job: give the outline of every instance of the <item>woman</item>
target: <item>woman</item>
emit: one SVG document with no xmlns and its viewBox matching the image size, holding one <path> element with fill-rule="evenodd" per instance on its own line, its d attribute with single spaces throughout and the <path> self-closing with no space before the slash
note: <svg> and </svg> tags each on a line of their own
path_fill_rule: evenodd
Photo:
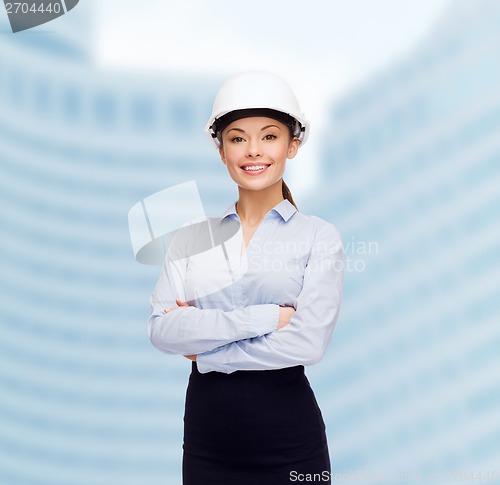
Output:
<svg viewBox="0 0 500 485">
<path fill-rule="evenodd" d="M 218 234 L 232 235 L 207 251 L 194 250 L 195 242 L 201 239 L 200 224 L 187 225 L 188 233 L 170 246 L 164 267 L 151 298 L 152 311 L 148 323 L 149 336 L 154 346 L 166 353 L 181 354 L 193 361 L 187 390 L 184 423 L 183 485 L 276 485 L 309 480 L 331 483 L 331 468 L 323 418 L 303 367 L 319 362 L 325 353 L 338 317 L 342 297 L 343 277 L 343 255 L 341 239 L 334 225 L 318 217 L 300 213 L 283 179 L 287 159 L 293 159 L 307 138 L 309 127 L 289 86 L 276 76 L 263 72 L 248 72 L 228 80 L 219 91 L 206 129 L 215 144 L 232 180 L 237 184 L 239 196 L 212 228 Z"/>
</svg>

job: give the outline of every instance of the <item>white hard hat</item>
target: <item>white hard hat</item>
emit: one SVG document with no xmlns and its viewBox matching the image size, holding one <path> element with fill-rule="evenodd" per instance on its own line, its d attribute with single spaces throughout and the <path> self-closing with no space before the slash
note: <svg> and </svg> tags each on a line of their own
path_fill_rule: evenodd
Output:
<svg viewBox="0 0 500 485">
<path fill-rule="evenodd" d="M 301 145 L 305 143 L 309 134 L 309 124 L 301 110 L 296 96 L 286 82 L 276 75 L 263 71 L 251 71 L 234 76 L 224 83 L 217 95 L 213 107 L 212 114 L 206 125 L 205 130 L 217 148 L 221 145 L 218 137 L 217 122 L 220 118 L 229 113 L 242 110 L 264 110 L 269 113 L 278 112 L 289 116 L 295 120 L 294 134 L 298 138 Z M 248 115 L 248 111 L 241 111 L 242 115 Z M 238 119 L 237 115 L 234 119 Z"/>
</svg>

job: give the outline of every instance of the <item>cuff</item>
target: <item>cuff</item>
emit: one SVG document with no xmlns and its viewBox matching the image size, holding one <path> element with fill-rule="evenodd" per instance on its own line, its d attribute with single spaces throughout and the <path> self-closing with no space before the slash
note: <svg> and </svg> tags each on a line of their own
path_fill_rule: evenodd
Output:
<svg viewBox="0 0 500 485">
<path fill-rule="evenodd" d="M 202 353 L 197 355 L 196 363 L 198 370 L 201 374 L 207 373 L 213 371 L 217 371 L 219 361 L 221 360 L 221 356 L 217 354 L 219 353 L 220 347 L 211 351 Z"/>
<path fill-rule="evenodd" d="M 274 331 L 278 329 L 279 324 L 280 308 L 278 304 L 259 304 L 247 307 L 249 319 L 247 319 L 248 323 L 248 328 L 251 334 L 254 335 L 261 336 Z"/>
</svg>

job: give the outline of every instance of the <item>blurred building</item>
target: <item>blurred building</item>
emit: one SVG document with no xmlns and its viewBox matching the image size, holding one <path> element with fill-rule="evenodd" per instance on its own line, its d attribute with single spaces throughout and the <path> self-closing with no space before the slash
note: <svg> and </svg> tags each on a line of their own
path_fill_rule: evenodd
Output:
<svg viewBox="0 0 500 485">
<path fill-rule="evenodd" d="M 333 465 L 336 472 L 363 471 L 486 471 L 496 469 L 500 475 L 500 390 L 498 372 L 500 361 L 500 328 L 498 324 L 500 298 L 500 3 L 488 0 L 473 2 L 465 0 L 452 2 L 447 12 L 420 45 L 407 57 L 350 92 L 331 109 L 322 160 L 322 182 L 314 201 L 318 214 L 336 223 L 344 239 L 347 268 L 343 309 L 326 362 L 308 372 L 321 387 L 320 398 L 327 415 Z M 376 483 L 371 476 L 358 483 Z M 460 483 L 460 477 L 449 477 L 452 483 Z M 416 479 L 407 483 L 431 483 Z"/>
<path fill-rule="evenodd" d="M 133 258 L 127 223 L 127 211 L 139 200 L 166 187 L 196 179 L 208 215 L 219 214 L 236 195 L 226 172 L 202 131 L 220 80 L 135 71 L 99 70 L 92 63 L 86 44 L 91 34 L 82 4 L 44 29 L 0 37 L 0 421 L 0 483 L 40 485 L 123 485 L 180 483 L 183 404 L 190 362 L 157 352 L 147 340 L 148 299 L 160 268 L 138 265 Z M 498 365 L 500 352 L 498 323 L 499 247 L 498 219 L 499 209 L 500 92 L 498 55 L 500 7 L 497 1 L 455 2 L 426 40 L 407 58 L 356 89 L 333 107 L 323 152 L 321 182 L 306 211 L 336 223 L 343 237 L 346 251 L 346 283 L 343 309 L 328 354 L 320 365 L 307 368 L 327 424 L 334 473 L 362 471 L 491 470 L 500 448 Z M 362 475 L 356 483 L 389 483 Z"/>
<path fill-rule="evenodd" d="M 164 188 L 195 178 L 208 215 L 219 214 L 235 194 L 226 170 L 203 132 L 220 79 L 198 79 L 178 74 L 98 70 L 88 55 L 90 33 L 84 1 L 73 12 L 35 30 L 9 35 L 7 23 L 1 26 L 0 49 L 0 260 L 2 276 L 0 286 L 0 484 L 152 484 L 180 482 L 183 398 L 191 362 L 181 358 L 167 358 L 150 346 L 146 329 L 150 295 L 160 268 L 141 266 L 134 261 L 128 230 L 127 211 L 141 199 Z M 165 207 L 166 213 L 177 208 Z"/>
</svg>

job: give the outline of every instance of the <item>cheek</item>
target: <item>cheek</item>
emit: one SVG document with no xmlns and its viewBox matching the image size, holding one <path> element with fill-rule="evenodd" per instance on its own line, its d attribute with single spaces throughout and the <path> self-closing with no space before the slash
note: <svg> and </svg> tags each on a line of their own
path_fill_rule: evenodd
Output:
<svg viewBox="0 0 500 485">
<path fill-rule="evenodd" d="M 237 157 L 226 154 L 226 166 L 228 170 L 228 171 L 232 171 L 234 172 L 238 170 L 239 170 L 239 162 L 238 164 L 239 158 Z"/>
<path fill-rule="evenodd" d="M 277 146 L 275 147 L 274 147 L 270 150 L 269 155 L 273 158 L 275 162 L 284 162 L 286 159 L 288 155 L 288 148 L 283 146 Z"/>
<path fill-rule="evenodd" d="M 239 165 L 242 159 L 245 155 L 244 149 L 237 146 L 233 146 L 225 151 L 225 156 L 227 167 L 235 170 L 239 169 Z"/>
</svg>

